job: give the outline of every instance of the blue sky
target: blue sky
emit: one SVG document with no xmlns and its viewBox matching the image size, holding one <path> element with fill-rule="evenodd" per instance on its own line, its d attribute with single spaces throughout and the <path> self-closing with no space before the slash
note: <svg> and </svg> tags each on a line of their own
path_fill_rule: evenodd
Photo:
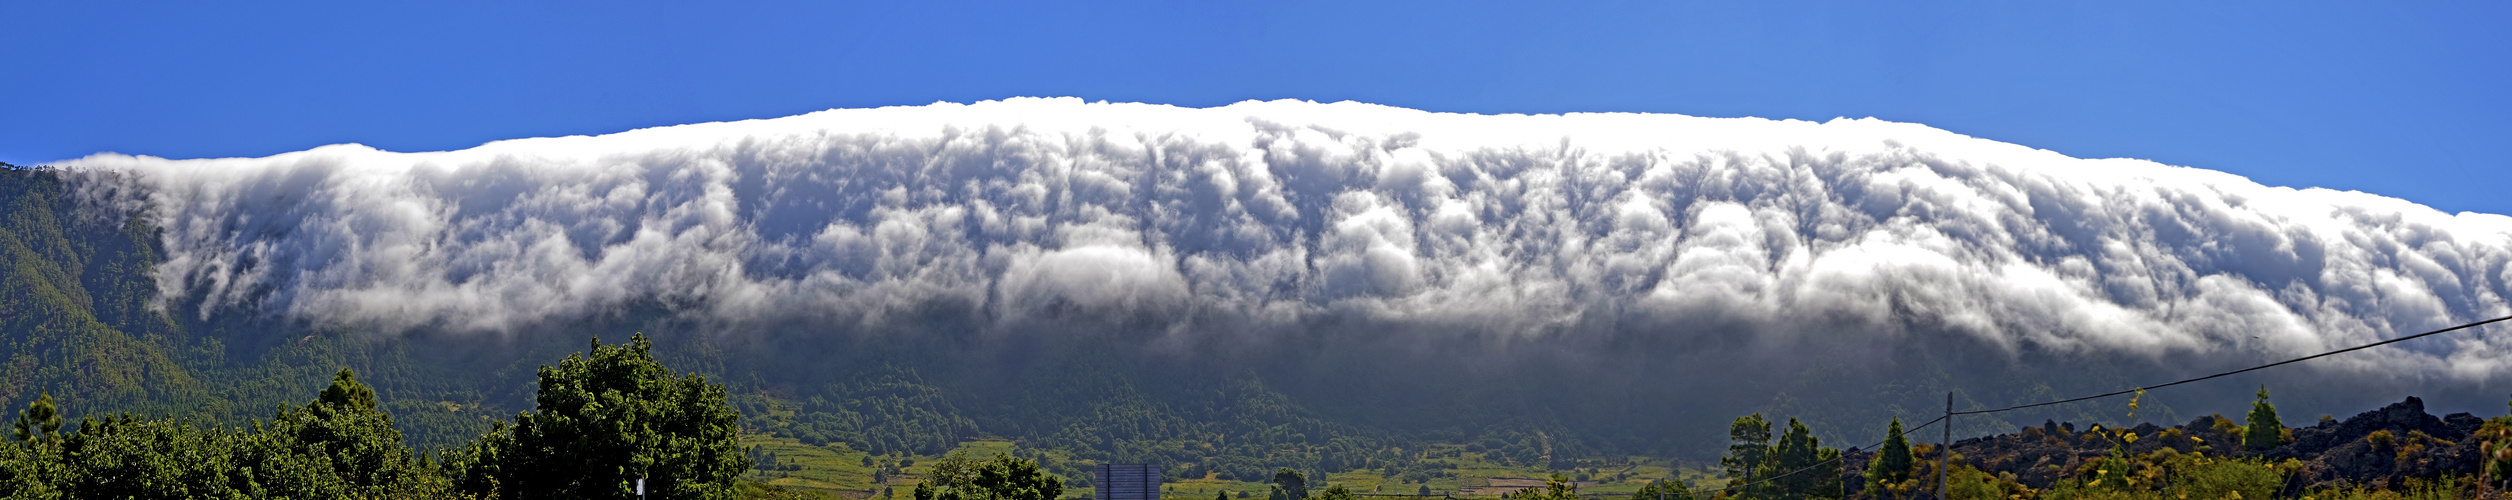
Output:
<svg viewBox="0 0 2512 500">
<path fill-rule="evenodd" d="M 1248 99 L 1356 100 L 1438 111 L 1490 113 L 1621 111 L 1812 119 L 1873 116 L 2088 157 L 2134 157 L 2232 172 L 2269 184 L 2370 191 L 2457 211 L 2512 213 L 2512 168 L 2496 150 L 2512 135 L 2512 3 L 2427 3 L 2405 6 L 2279 2 L 1680 3 L 1598 2 L 1020 2 L 1001 4 L 942 2 L 428 2 L 415 6 L 372 2 L 132 3 L 9 2 L 0 9 L 0 162 L 37 163 L 108 151 L 179 158 L 264 155 L 350 141 L 398 151 L 458 149 L 497 139 L 612 132 L 648 126 L 782 116 L 826 109 L 1040 96 L 1212 106 Z"/>
</svg>

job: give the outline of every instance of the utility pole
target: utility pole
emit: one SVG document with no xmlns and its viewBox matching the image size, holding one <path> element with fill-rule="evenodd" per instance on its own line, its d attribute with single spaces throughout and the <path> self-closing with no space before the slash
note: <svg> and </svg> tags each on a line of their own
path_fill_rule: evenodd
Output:
<svg viewBox="0 0 2512 500">
<path fill-rule="evenodd" d="M 1942 419 L 1943 433 L 1939 450 L 1940 458 L 1940 477 L 1937 500 L 1947 500 L 1947 480 L 1949 475 L 1950 453 L 1950 436 L 1953 423 L 1951 410 L 1953 401 L 1953 393 L 1949 392 L 1947 396 L 1945 413 Z"/>
</svg>

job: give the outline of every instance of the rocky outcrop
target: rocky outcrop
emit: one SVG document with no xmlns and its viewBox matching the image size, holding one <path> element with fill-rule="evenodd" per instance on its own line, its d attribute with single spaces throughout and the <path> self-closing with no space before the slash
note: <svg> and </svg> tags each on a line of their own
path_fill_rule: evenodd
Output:
<svg viewBox="0 0 2512 500">
<path fill-rule="evenodd" d="M 2116 440 L 2117 433 L 2090 426 L 2080 431 L 2073 423 L 2048 422 L 2013 433 L 1960 440 L 1955 443 L 1956 459 L 1969 466 L 2009 477 L 2036 489 L 2048 488 L 2065 478 L 2082 475 L 2081 466 L 2108 457 L 2117 445 L 2136 456 L 2170 448 L 2177 452 L 2252 458 L 2281 463 L 2291 460 L 2301 465 L 2290 481 L 2293 490 L 2347 486 L 2383 488 L 2402 487 L 2408 479 L 2475 474 L 2481 462 L 2481 444 L 2470 438 L 2485 421 L 2464 412 L 2437 418 L 2427 413 L 2420 398 L 2412 398 L 2342 420 L 2323 421 L 2309 427 L 2292 428 L 2289 441 L 2273 449 L 2253 451 L 2241 447 L 2239 423 L 2210 415 L 2172 428 L 2147 423 L 2128 430 L 2139 438 L 2132 444 Z M 1863 469 L 1865 453 L 1851 453 L 1851 475 Z"/>
</svg>

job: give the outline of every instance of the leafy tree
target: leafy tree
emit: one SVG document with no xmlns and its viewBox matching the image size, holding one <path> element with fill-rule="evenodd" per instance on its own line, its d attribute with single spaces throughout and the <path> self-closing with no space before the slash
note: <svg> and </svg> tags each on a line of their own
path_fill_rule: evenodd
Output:
<svg viewBox="0 0 2512 500">
<path fill-rule="evenodd" d="M 490 487 L 506 498 L 634 498 L 634 481 L 643 477 L 648 499 L 728 498 L 734 494 L 734 479 L 752 466 L 737 442 L 739 414 L 728 403 L 725 389 L 696 374 L 676 375 L 650 355 L 652 344 L 641 332 L 624 344 L 606 346 L 594 338 L 587 353 L 570 355 L 557 366 L 540 368 L 536 410 L 520 414 L 450 460 L 468 468 L 457 482 L 474 491 Z"/>
<path fill-rule="evenodd" d="M 1230 500 L 1229 496 L 1227 491 L 1221 491 L 1217 493 L 1215 500 Z"/>
<path fill-rule="evenodd" d="M 1504 496 L 1504 500 L 1580 500 L 1576 493 L 1576 486 L 1569 479 L 1555 472 L 1550 477 L 1542 489 L 1531 487 Z"/>
<path fill-rule="evenodd" d="M 46 392 L 20 413 L 14 424 L 14 436 L 19 442 L 32 444 L 41 441 L 49 441 L 56 436 L 63 424 L 50 395 Z"/>
<path fill-rule="evenodd" d="M 1305 476 L 1299 471 L 1288 468 L 1283 468 L 1278 470 L 1272 479 L 1273 483 L 1281 489 L 1288 500 L 1302 500 L 1309 497 Z"/>
<path fill-rule="evenodd" d="M 949 456 L 929 468 L 926 481 L 918 484 L 913 491 L 915 500 L 1054 500 L 1062 494 L 1062 480 L 1045 472 L 1033 461 L 998 453 L 992 460 L 981 462 L 971 460 L 960 454 Z"/>
<path fill-rule="evenodd" d="M 1348 489 L 1345 486 L 1337 484 L 1329 487 L 1316 497 L 1317 500 L 1356 500 L 1357 497 Z"/>
<path fill-rule="evenodd" d="M 1720 459 L 1720 464 L 1726 468 L 1726 477 L 1733 479 L 1729 484 L 1739 486 L 1751 483 L 1755 471 L 1761 467 L 1767 458 L 1771 437 L 1771 424 L 1758 413 L 1738 418 L 1731 424 L 1730 435 L 1733 444 L 1729 446 L 1728 454 Z M 1739 496 L 1750 492 L 1737 491 Z"/>
<path fill-rule="evenodd" d="M 1694 500 L 1690 484 L 1679 479 L 1664 481 L 1656 481 L 1645 485 L 1630 496 L 1628 500 Z"/>
<path fill-rule="evenodd" d="M 2278 419 L 2274 406 L 2268 402 L 2269 392 L 2263 385 L 2257 393 L 2257 399 L 2247 417 L 2248 424 L 2244 439 L 2246 446 L 2252 449 L 2266 449 L 2273 448 L 2281 444 L 2284 427 Z"/>
<path fill-rule="evenodd" d="M 1871 486 L 1898 483 L 1909 478 L 1914 460 L 1902 425 L 1896 416 L 1888 426 L 1888 436 L 1885 442 L 1879 449 L 1875 458 L 1868 464 L 1865 475 Z"/>
</svg>

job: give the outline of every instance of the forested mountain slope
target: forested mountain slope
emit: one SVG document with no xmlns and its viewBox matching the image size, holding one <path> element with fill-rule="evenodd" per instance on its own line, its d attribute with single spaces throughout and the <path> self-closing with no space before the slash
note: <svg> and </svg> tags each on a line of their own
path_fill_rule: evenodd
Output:
<svg viewBox="0 0 2512 500">
<path fill-rule="evenodd" d="M 47 391 L 64 404 L 85 407 L 179 409 L 207 402 L 205 386 L 193 376 L 192 367 L 222 363 L 218 340 L 190 337 L 161 310 L 149 307 L 157 295 L 150 270 L 158 258 L 156 232 L 139 216 L 80 209 L 75 193 L 66 191 L 61 179 L 50 172 L 0 165 L 0 333 L 0 359 L 5 359 L 5 379 L 0 379 L 0 400 L 18 408 Z"/>
</svg>

